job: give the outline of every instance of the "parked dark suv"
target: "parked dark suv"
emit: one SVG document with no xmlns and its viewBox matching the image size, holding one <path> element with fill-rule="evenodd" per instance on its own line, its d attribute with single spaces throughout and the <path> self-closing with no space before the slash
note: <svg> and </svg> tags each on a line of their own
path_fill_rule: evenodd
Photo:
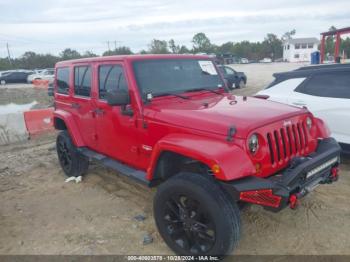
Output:
<svg viewBox="0 0 350 262">
<path fill-rule="evenodd" d="M 246 85 L 247 81 L 247 77 L 244 72 L 238 72 L 231 68 L 232 67 L 221 65 L 218 66 L 218 67 L 221 72 L 226 80 L 227 80 L 228 87 L 231 89 L 236 88 L 244 88 Z"/>
</svg>

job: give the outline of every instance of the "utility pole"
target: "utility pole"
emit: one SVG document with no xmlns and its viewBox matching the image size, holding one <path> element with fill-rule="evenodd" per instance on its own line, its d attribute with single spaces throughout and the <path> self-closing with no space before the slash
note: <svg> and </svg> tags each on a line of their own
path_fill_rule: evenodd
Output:
<svg viewBox="0 0 350 262">
<path fill-rule="evenodd" d="M 12 66 L 11 55 L 10 57 L 9 45 L 7 41 L 6 46 L 8 55 L 8 59 L 11 66 Z"/>
<path fill-rule="evenodd" d="M 115 51 L 117 48 L 117 42 L 118 41 L 114 40 Z"/>
<path fill-rule="evenodd" d="M 109 53 L 111 51 L 110 48 L 110 41 L 108 39 L 107 44 Z"/>
</svg>

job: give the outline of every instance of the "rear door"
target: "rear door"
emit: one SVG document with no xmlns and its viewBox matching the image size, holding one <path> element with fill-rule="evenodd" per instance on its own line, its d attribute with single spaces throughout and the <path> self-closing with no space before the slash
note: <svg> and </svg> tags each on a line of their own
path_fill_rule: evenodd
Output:
<svg viewBox="0 0 350 262">
<path fill-rule="evenodd" d="M 95 149 L 96 147 L 97 139 L 95 129 L 95 123 L 93 115 L 92 82 L 93 82 L 92 65 L 90 64 L 79 64 L 73 66 L 73 92 L 70 105 L 70 110 L 74 117 L 76 123 L 80 130 L 84 142 L 89 148 Z"/>
<path fill-rule="evenodd" d="M 289 103 L 299 106 L 305 106 L 316 116 L 324 120 L 328 125 L 331 130 L 332 134 L 339 142 L 350 143 L 350 72 L 346 71 L 340 71 L 336 72 L 319 74 L 315 74 L 302 85 L 295 90 L 293 95 L 288 98 Z"/>
</svg>

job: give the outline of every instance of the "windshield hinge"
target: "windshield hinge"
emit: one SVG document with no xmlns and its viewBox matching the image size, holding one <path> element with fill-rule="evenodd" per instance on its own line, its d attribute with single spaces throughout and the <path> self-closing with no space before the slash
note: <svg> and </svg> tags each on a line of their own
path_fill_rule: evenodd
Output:
<svg viewBox="0 0 350 262">
<path fill-rule="evenodd" d="M 227 136 L 226 140 L 229 142 L 233 141 L 233 136 L 235 135 L 236 131 L 236 127 L 232 125 L 232 126 L 229 127 L 227 134 Z"/>
</svg>

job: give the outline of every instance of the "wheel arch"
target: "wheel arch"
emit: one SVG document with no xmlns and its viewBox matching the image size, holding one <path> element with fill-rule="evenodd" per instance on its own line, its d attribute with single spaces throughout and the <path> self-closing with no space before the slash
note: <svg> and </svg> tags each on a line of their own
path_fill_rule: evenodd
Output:
<svg viewBox="0 0 350 262">
<path fill-rule="evenodd" d="M 227 181 L 250 175 L 255 171 L 252 163 L 248 156 L 235 144 L 229 144 L 225 141 L 221 141 L 214 139 L 188 134 L 171 134 L 160 140 L 155 146 L 152 153 L 150 165 L 147 171 L 147 179 L 154 182 L 158 180 L 166 179 L 170 176 L 161 173 L 169 170 L 173 166 L 178 167 L 179 161 L 187 160 L 194 161 L 199 166 L 207 170 L 209 174 L 213 174 L 217 179 Z M 220 171 L 215 172 L 211 169 L 218 166 Z M 170 172 L 171 176 L 174 172 Z M 173 156 L 176 156 L 174 160 Z M 232 161 L 234 159 L 237 161 Z"/>
<path fill-rule="evenodd" d="M 85 146 L 80 132 L 74 120 L 73 116 L 68 112 L 61 110 L 55 110 L 54 113 L 54 125 L 55 129 L 60 130 L 67 130 L 73 142 L 76 147 L 80 147 Z"/>
</svg>

